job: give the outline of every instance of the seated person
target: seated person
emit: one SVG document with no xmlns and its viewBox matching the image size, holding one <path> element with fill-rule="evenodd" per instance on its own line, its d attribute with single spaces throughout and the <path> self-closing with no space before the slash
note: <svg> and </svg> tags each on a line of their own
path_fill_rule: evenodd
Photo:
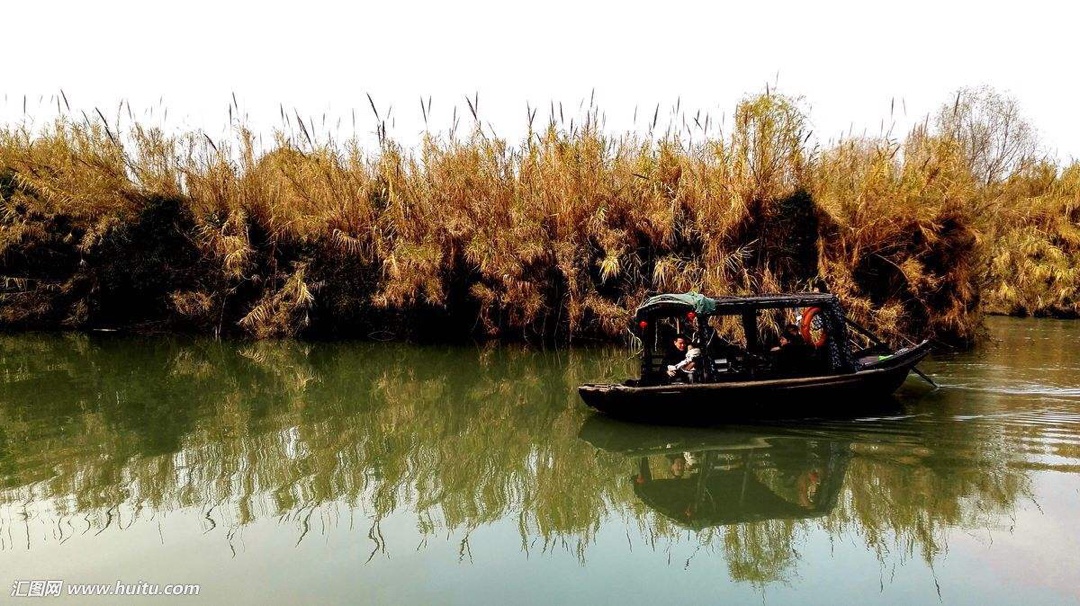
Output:
<svg viewBox="0 0 1080 606">
<path fill-rule="evenodd" d="M 685 358 L 690 340 L 686 335 L 681 333 L 676 335 L 664 355 L 664 365 L 670 365 L 677 364 Z"/>
<path fill-rule="evenodd" d="M 802 338 L 797 326 L 788 323 L 785 327 L 780 337 L 780 345 L 771 349 L 774 356 L 774 367 L 779 373 L 791 375 L 798 374 L 805 374 L 812 369 L 812 349 Z"/>
<path fill-rule="evenodd" d="M 672 356 L 669 360 L 671 363 L 667 365 L 667 373 L 670 378 L 680 378 L 693 379 L 695 375 L 695 371 L 699 370 L 700 363 L 703 362 L 700 344 L 695 341 L 691 342 L 683 335 L 678 335 L 674 342 L 675 351 L 683 353 L 682 359 Z"/>
</svg>

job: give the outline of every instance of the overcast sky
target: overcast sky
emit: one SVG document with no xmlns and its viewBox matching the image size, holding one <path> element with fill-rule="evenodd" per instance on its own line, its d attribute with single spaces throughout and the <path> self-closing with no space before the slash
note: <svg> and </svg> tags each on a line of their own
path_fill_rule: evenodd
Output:
<svg viewBox="0 0 1080 606">
<path fill-rule="evenodd" d="M 1015 97 L 1047 148 L 1064 160 L 1080 157 L 1075 30 L 1080 11 L 1071 4 L 1034 0 L 1013 4 L 911 0 L 904 2 L 652 2 L 565 0 L 526 3 L 473 0 L 450 2 L 394 1 L 339 3 L 316 0 L 289 3 L 188 0 L 172 3 L 118 0 L 64 2 L 14 0 L 4 6 L 0 121 L 20 121 L 26 94 L 30 112 L 40 123 L 56 115 L 54 96 L 63 87 L 74 109 L 99 108 L 113 116 L 120 100 L 127 99 L 137 112 L 156 107 L 163 97 L 171 127 L 201 128 L 218 137 L 228 129 L 228 108 L 233 92 L 253 125 L 268 130 L 280 125 L 279 104 L 315 119 L 317 130 L 333 131 L 339 117 L 348 135 L 355 107 L 360 135 L 370 134 L 375 125 L 366 95 L 370 93 L 383 115 L 394 106 L 391 137 L 413 142 L 422 128 L 419 98 L 432 96 L 433 126 L 446 128 L 454 106 L 466 113 L 465 96 L 479 95 L 481 119 L 501 135 L 516 139 L 524 131 L 526 102 L 545 108 L 561 100 L 568 114 L 594 91 L 611 131 L 631 129 L 636 106 L 639 127 L 660 103 L 662 119 L 680 97 L 684 112 L 729 116 L 740 98 L 777 82 L 782 93 L 805 96 L 815 134 L 824 142 L 848 132 L 876 134 L 894 122 L 897 135 L 943 103 L 961 86 L 988 84 Z"/>
</svg>

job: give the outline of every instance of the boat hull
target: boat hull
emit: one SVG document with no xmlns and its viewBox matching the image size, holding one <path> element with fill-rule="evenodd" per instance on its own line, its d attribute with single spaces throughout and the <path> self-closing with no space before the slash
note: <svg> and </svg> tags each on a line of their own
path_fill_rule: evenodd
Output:
<svg viewBox="0 0 1080 606">
<path fill-rule="evenodd" d="M 817 416 L 843 414 L 871 408 L 898 389 L 914 366 L 928 354 L 929 344 L 923 343 L 884 362 L 850 373 L 751 381 L 641 386 L 618 384 L 587 384 L 579 387 L 579 394 L 587 405 L 612 417 L 663 424 L 688 425 L 734 420 L 746 420 L 798 416 Z"/>
</svg>

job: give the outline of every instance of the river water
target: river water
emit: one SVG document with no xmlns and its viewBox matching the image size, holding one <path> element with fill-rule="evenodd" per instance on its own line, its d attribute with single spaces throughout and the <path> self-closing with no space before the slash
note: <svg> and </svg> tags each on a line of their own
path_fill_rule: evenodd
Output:
<svg viewBox="0 0 1080 606">
<path fill-rule="evenodd" d="M 942 386 L 936 391 L 911 377 L 893 401 L 869 403 L 866 415 L 710 429 L 657 428 L 616 423 L 596 416 L 581 404 L 573 388 L 581 382 L 620 379 L 636 366 L 616 348 L 542 352 L 511 348 L 446 348 L 364 343 L 239 342 L 107 335 L 0 335 L 0 603 L 41 590 L 32 580 L 62 580 L 62 601 L 85 603 L 161 603 L 163 596 L 71 598 L 72 584 L 198 584 L 198 597 L 172 598 L 187 603 L 695 603 L 1055 604 L 1080 602 L 1080 359 L 1080 323 L 990 318 L 990 340 L 974 352 L 936 356 L 920 366 Z"/>
</svg>

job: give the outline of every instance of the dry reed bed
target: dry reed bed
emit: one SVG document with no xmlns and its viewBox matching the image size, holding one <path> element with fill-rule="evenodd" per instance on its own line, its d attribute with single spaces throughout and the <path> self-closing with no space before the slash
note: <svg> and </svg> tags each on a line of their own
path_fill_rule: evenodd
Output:
<svg viewBox="0 0 1080 606">
<path fill-rule="evenodd" d="M 840 295 L 855 316 L 891 337 L 920 336 L 967 345 L 977 337 L 981 312 L 1077 314 L 1080 168 L 1034 162 L 1033 147 L 996 148 L 1002 96 L 983 89 L 963 91 L 941 114 L 900 141 L 888 137 L 848 139 L 822 148 L 810 145 L 806 115 L 798 100 L 772 93 L 748 98 L 738 106 L 727 134 L 612 137 L 597 126 L 599 111 L 591 107 L 577 127 L 552 120 L 515 147 L 477 128 L 467 137 L 431 134 L 413 151 L 387 139 L 370 155 L 354 143 L 316 144 L 306 128 L 260 152 L 252 133 L 240 127 L 232 141 L 216 142 L 197 132 L 173 137 L 135 123 L 122 134 L 102 120 L 60 120 L 42 131 L 10 126 L 0 132 L 0 325 L 11 327 L 117 326 L 270 336 L 343 334 L 448 339 L 475 337 L 553 341 L 620 337 L 630 310 L 649 292 L 693 290 L 726 295 L 823 287 Z"/>
</svg>

